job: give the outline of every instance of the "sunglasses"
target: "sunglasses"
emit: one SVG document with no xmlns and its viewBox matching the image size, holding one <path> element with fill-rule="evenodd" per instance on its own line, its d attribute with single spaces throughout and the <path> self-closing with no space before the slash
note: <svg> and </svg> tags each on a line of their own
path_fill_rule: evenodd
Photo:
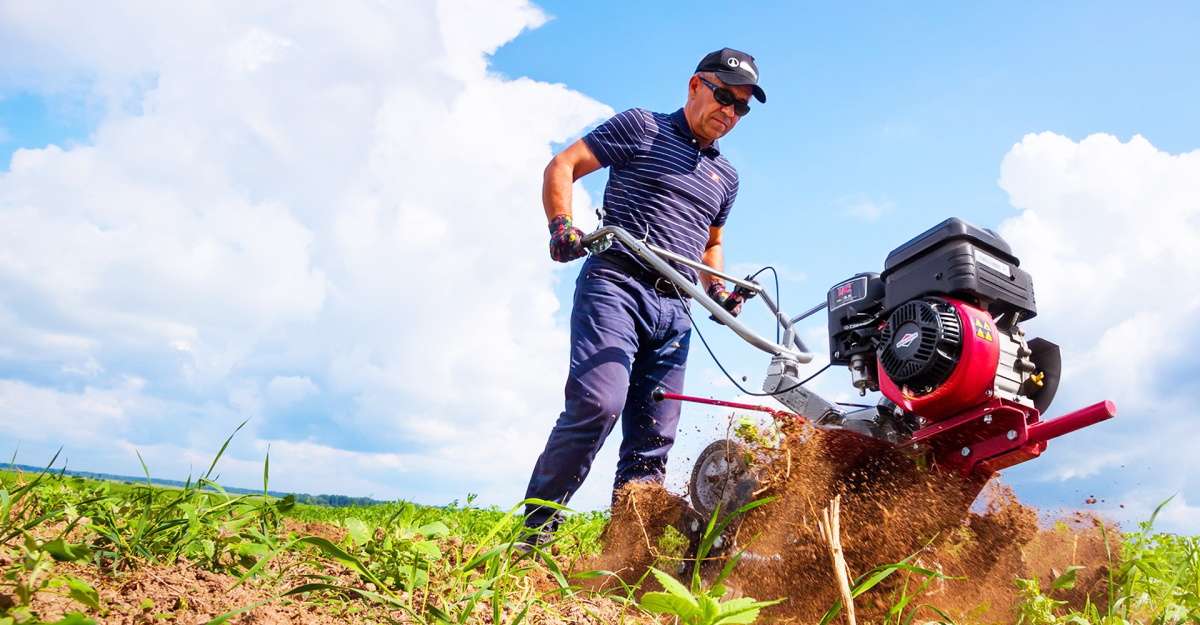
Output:
<svg viewBox="0 0 1200 625">
<path fill-rule="evenodd" d="M 698 79 L 713 91 L 713 95 L 716 102 L 722 106 L 726 106 L 733 105 L 735 114 L 739 117 L 747 115 L 750 111 L 750 107 L 747 101 L 743 101 L 737 98 L 732 91 L 725 87 L 719 86 L 709 81 L 702 77 Z"/>
</svg>

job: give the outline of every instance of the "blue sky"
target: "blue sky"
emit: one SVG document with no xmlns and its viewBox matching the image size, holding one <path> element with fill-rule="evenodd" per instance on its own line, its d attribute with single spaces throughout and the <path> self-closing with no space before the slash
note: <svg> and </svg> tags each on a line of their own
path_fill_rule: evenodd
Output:
<svg viewBox="0 0 1200 625">
<path fill-rule="evenodd" d="M 249 482 L 269 443 L 283 488 L 445 502 L 480 490 L 489 504 L 514 502 L 553 418 L 565 365 L 565 317 L 576 266 L 554 267 L 544 256 L 538 193 L 541 166 L 552 152 L 613 112 L 637 106 L 668 112 L 680 106 L 688 74 L 703 53 L 727 45 L 755 54 L 768 95 L 721 145 L 741 174 L 741 192 L 727 228 L 728 263 L 741 269 L 771 263 L 782 269 L 784 306 L 795 311 L 821 300 L 827 287 L 858 271 L 878 270 L 888 250 L 950 215 L 1006 231 L 1034 278 L 1045 314 L 1028 328 L 1059 342 L 1080 367 L 1055 410 L 1110 397 L 1124 409 L 1117 421 L 1053 444 L 1047 455 L 1004 476 L 1024 498 L 1047 508 L 1074 508 L 1090 495 L 1106 498 L 1105 513 L 1128 519 L 1175 492 L 1183 499 L 1172 528 L 1200 522 L 1200 484 L 1180 468 L 1184 411 L 1196 398 L 1198 332 L 1177 329 L 1200 305 L 1184 296 L 1170 308 L 1113 291 L 1139 292 L 1139 273 L 1195 275 L 1184 248 L 1197 247 L 1194 150 L 1200 149 L 1200 82 L 1195 77 L 1200 9 L 1189 3 L 974 4 L 799 6 L 795 3 L 538 3 L 543 13 L 513 1 L 462 11 L 419 3 L 390 8 L 350 5 L 328 23 L 301 7 L 173 16 L 127 8 L 92 17 L 101 38 L 86 41 L 54 15 L 5 8 L 0 60 L 0 208 L 12 253 L 0 258 L 0 394 L 0 424 L 32 463 L 62 443 L 79 469 L 137 472 L 136 447 L 170 478 L 201 462 L 242 417 L 253 423 L 233 450 L 226 475 Z M 710 324 L 702 326 L 724 362 L 756 384 L 767 359 Z M 688 411 L 673 471 L 720 425 L 723 414 Z M 690 361 L 689 391 L 733 395 L 697 342 Z M 612 443 L 579 497 L 582 507 L 603 504 L 612 461 Z M 79 437 L 30 434 L 20 424 L 39 416 L 48 423 L 82 425 Z M 847 392 L 846 373 L 834 369 L 818 382 L 823 393 Z M 583 180 L 593 203 L 601 196 L 603 173 Z M 112 444 L 89 444 L 106 431 Z"/>
</svg>

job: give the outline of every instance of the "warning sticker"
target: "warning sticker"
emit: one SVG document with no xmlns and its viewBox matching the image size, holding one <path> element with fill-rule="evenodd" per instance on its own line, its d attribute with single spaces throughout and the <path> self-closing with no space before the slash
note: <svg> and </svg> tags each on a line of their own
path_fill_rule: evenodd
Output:
<svg viewBox="0 0 1200 625">
<path fill-rule="evenodd" d="M 994 340 L 991 325 L 988 321 L 980 318 L 975 318 L 973 321 L 973 325 L 976 337 L 990 342 Z"/>
<path fill-rule="evenodd" d="M 1007 263 L 980 250 L 972 248 L 976 262 L 993 270 L 1009 278 L 1012 278 L 1011 269 Z"/>
</svg>

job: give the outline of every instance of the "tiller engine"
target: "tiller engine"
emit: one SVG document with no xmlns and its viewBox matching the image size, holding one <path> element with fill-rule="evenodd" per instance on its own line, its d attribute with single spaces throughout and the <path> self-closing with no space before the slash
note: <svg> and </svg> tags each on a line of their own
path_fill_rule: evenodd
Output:
<svg viewBox="0 0 1200 625">
<path fill-rule="evenodd" d="M 618 228 L 604 226 L 584 239 L 595 253 L 617 239 L 702 305 L 745 340 L 773 356 L 762 389 L 792 411 L 660 392 L 659 400 L 690 401 L 772 413 L 777 418 L 805 419 L 816 427 L 848 438 L 839 460 L 849 467 L 881 447 L 900 448 L 935 470 L 952 471 L 981 485 L 996 471 L 1040 456 L 1051 439 L 1116 416 L 1114 405 L 1107 400 L 1048 420 L 1042 418 L 1054 398 L 1062 369 L 1058 345 L 1041 338 L 1027 339 L 1021 325 L 1037 315 L 1032 282 L 1007 243 L 993 232 L 950 218 L 889 253 L 881 273 L 861 273 L 830 288 L 825 302 L 792 319 L 785 315 L 756 281 L 724 275 L 633 238 Z M 745 471 L 743 450 L 734 441 L 716 441 L 698 456 L 689 488 L 693 507 L 705 516 L 717 508 L 727 511 L 748 500 L 756 485 Z M 793 330 L 796 323 L 827 308 L 830 364 L 848 368 L 851 385 L 862 395 L 877 391 L 883 396 L 872 406 L 831 403 L 805 387 L 801 369 L 813 356 Z M 672 267 L 670 262 L 686 264 L 734 283 L 747 296 L 758 296 L 771 308 L 784 336 L 778 344 L 753 332 L 709 299 Z"/>
</svg>

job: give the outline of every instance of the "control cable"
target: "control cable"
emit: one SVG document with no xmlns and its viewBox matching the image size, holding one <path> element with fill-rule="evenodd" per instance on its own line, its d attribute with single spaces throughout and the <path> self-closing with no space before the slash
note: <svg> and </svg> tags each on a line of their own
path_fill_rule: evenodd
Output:
<svg viewBox="0 0 1200 625">
<path fill-rule="evenodd" d="M 803 380 L 790 387 L 772 392 L 752 392 L 743 387 L 726 369 L 714 352 L 697 325 L 685 298 L 680 293 L 678 287 L 672 281 L 672 285 L 678 298 L 685 303 L 685 312 L 691 321 L 692 325 L 709 355 L 721 371 L 729 380 L 736 387 L 743 393 L 750 396 L 764 397 L 780 395 L 791 391 L 804 385 L 828 369 L 832 363 L 827 364 L 819 370 Z M 751 277 L 755 276 L 769 268 L 774 272 L 774 269 L 769 266 L 760 270 Z M 777 323 L 777 334 L 779 328 Z"/>
</svg>

